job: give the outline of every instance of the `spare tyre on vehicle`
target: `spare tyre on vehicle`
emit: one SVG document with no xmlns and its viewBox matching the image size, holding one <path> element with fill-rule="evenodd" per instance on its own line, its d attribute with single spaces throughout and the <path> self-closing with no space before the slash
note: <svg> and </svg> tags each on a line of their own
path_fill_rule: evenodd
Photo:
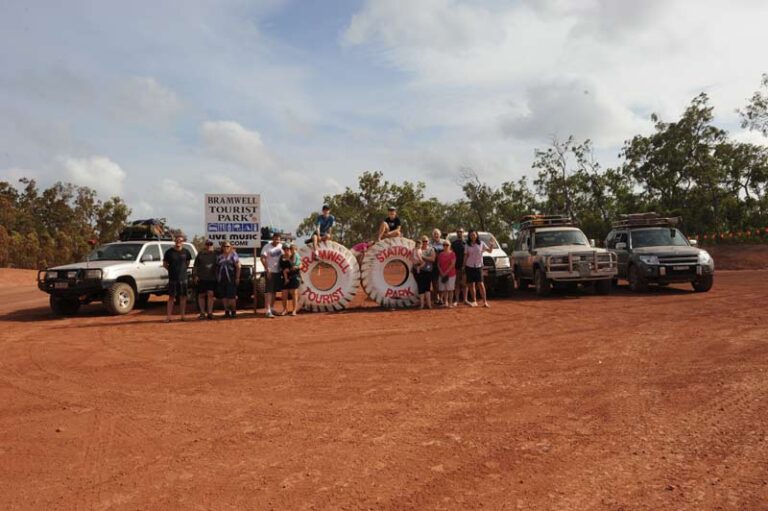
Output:
<svg viewBox="0 0 768 511">
<path fill-rule="evenodd" d="M 346 309 L 360 290 L 360 270 L 357 260 L 350 250 L 340 244 L 333 241 L 325 241 L 319 243 L 316 257 L 311 246 L 304 246 L 299 251 L 301 262 L 301 271 L 302 281 L 298 290 L 299 294 L 300 308 L 311 311 L 332 311 Z"/>
<path fill-rule="evenodd" d="M 416 281 L 411 270 L 413 250 L 416 244 L 411 240 L 400 237 L 381 240 L 367 250 L 362 265 L 362 285 L 369 297 L 383 307 L 390 308 L 402 308 L 416 305 L 418 301 L 418 289 Z M 401 278 L 396 278 L 397 282 L 387 281 L 387 272 L 395 273 L 388 269 L 394 265 L 404 265 L 404 271 L 400 271 Z"/>
</svg>

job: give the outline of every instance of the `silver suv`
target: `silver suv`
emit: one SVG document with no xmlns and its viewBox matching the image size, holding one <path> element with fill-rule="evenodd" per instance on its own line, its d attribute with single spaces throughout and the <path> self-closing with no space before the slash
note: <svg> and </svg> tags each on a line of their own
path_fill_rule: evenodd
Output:
<svg viewBox="0 0 768 511">
<path fill-rule="evenodd" d="M 608 294 L 611 289 L 612 280 L 617 277 L 617 256 L 602 248 L 597 248 L 569 218 L 555 215 L 532 215 L 523 218 L 513 254 L 515 279 L 518 289 L 525 289 L 532 281 L 538 294 L 544 296 L 549 294 L 553 285 L 567 285 L 592 284 L 598 294 Z"/>
<path fill-rule="evenodd" d="M 84 262 L 65 265 L 38 271 L 38 288 L 50 295 L 50 306 L 55 313 L 65 315 L 75 315 L 81 305 L 100 300 L 109 312 L 116 315 L 129 313 L 137 304 L 142 305 L 147 302 L 152 294 L 159 295 L 168 294 L 168 274 L 162 263 L 164 253 L 174 245 L 172 241 L 123 241 L 105 244 L 94 250 Z M 184 247 L 196 258 L 197 252 L 192 244 L 184 242 Z"/>
</svg>

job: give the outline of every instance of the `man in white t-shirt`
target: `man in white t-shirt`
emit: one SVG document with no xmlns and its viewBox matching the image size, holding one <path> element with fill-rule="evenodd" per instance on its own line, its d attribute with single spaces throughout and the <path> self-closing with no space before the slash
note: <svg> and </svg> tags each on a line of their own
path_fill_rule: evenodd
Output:
<svg viewBox="0 0 768 511">
<path fill-rule="evenodd" d="M 274 233 L 271 242 L 261 249 L 260 259 L 266 271 L 265 308 L 267 318 L 274 318 L 272 307 L 274 303 L 276 294 L 281 291 L 281 285 L 282 281 L 279 264 L 283 254 L 283 247 L 281 241 L 281 235 L 278 233 Z"/>
</svg>

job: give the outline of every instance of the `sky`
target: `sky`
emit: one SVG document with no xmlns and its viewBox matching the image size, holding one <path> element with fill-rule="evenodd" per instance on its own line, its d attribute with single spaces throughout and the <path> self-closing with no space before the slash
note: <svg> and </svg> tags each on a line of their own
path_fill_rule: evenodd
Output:
<svg viewBox="0 0 768 511">
<path fill-rule="evenodd" d="M 323 197 L 355 185 L 360 172 L 378 170 L 390 181 L 425 181 L 428 195 L 451 201 L 462 195 L 457 182 L 462 168 L 471 168 L 490 185 L 532 174 L 533 150 L 545 147 L 553 137 L 591 139 L 603 166 L 614 164 L 625 139 L 652 131 L 651 113 L 673 121 L 699 92 L 709 93 L 718 123 L 739 140 L 766 143 L 758 134 L 741 130 L 736 111 L 758 87 L 761 74 L 768 71 L 767 1 L 759 0 L 578 0 L 262 0 L 71 1 L 65 2 L 4 0 L 0 22 L 0 182 L 32 177 L 43 187 L 60 180 L 94 188 L 102 198 L 120 194 L 133 209 L 133 218 L 163 217 L 189 235 L 202 233 L 204 193 L 260 193 L 263 222 L 290 230 L 322 204 Z"/>
</svg>

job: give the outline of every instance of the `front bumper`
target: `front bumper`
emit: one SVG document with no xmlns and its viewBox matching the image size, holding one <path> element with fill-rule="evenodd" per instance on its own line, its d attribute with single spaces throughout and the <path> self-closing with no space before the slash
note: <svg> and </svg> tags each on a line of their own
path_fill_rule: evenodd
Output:
<svg viewBox="0 0 768 511">
<path fill-rule="evenodd" d="M 679 283 L 692 282 L 697 280 L 703 275 L 710 275 L 714 274 L 714 267 L 707 265 L 694 264 L 684 265 L 652 265 L 640 263 L 638 267 L 641 273 L 647 281 L 662 283 Z"/>
<path fill-rule="evenodd" d="M 85 278 L 84 270 L 58 271 L 56 277 L 47 278 L 48 271 L 42 270 L 38 272 L 37 281 L 38 288 L 42 291 L 54 296 L 93 296 L 101 294 L 115 282 L 111 280 L 105 280 L 101 278 Z"/>
<path fill-rule="evenodd" d="M 570 282 L 586 282 L 598 280 L 616 279 L 618 273 L 617 258 L 615 254 L 611 253 L 602 253 L 589 256 L 581 256 L 570 254 L 566 257 L 558 258 L 556 263 L 552 257 L 546 260 L 546 274 L 547 278 L 553 281 Z"/>
</svg>

